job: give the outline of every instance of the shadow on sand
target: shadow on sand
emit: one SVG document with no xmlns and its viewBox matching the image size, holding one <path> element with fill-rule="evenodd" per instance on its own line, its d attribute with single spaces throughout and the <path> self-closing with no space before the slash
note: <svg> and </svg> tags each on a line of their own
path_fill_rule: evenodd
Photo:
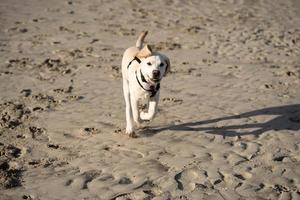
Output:
<svg viewBox="0 0 300 200">
<path fill-rule="evenodd" d="M 242 113 L 242 114 L 223 117 L 201 121 L 183 123 L 174 125 L 168 125 L 164 127 L 156 127 L 150 128 L 146 131 L 145 136 L 151 136 L 157 134 L 162 131 L 166 130 L 177 131 L 204 131 L 208 133 L 221 135 L 225 137 L 229 137 L 247 135 L 251 134 L 257 136 L 267 131 L 273 130 L 277 131 L 284 130 L 300 130 L 300 104 L 296 104 L 292 105 L 288 105 L 276 107 L 271 107 L 253 111 Z M 264 122 L 251 123 L 225 126 L 219 127 L 213 126 L 213 123 L 229 120 L 239 119 L 259 116 L 260 115 L 274 115 L 274 118 L 268 121 Z M 250 132 L 245 129 L 253 129 Z M 211 127 L 207 125 L 212 124 Z M 246 130 L 246 131 L 240 131 L 242 130 Z"/>
</svg>

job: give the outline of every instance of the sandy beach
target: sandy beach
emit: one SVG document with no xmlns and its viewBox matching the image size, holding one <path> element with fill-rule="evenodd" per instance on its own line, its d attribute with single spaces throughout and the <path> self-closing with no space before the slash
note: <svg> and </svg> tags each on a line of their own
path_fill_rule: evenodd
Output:
<svg viewBox="0 0 300 200">
<path fill-rule="evenodd" d="M 26 199 L 41 200 L 53 199 L 116 200 L 255 200 L 296 200 L 300 199 L 300 6 L 299 0 L 241 0 L 183 1 L 177 0 L 155 1 L 65 0 L 0 0 L 0 200 Z M 167 55 L 171 62 L 171 73 L 161 81 L 161 91 L 158 114 L 153 121 L 143 123 L 137 134 L 138 138 L 130 138 L 125 135 L 125 106 L 122 89 L 121 62 L 123 52 L 128 47 L 134 45 L 139 34 L 148 29 L 146 43 Z"/>
</svg>

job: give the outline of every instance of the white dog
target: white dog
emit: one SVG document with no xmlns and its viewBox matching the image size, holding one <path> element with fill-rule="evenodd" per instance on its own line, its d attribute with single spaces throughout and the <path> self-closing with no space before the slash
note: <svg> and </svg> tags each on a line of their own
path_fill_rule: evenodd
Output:
<svg viewBox="0 0 300 200">
<path fill-rule="evenodd" d="M 139 37 L 136 43 L 136 46 L 128 48 L 124 53 L 122 62 L 123 89 L 126 106 L 126 133 L 131 136 L 135 136 L 134 131 L 134 121 L 139 127 L 141 120 L 151 120 L 155 116 L 159 99 L 160 87 L 160 82 L 162 79 L 162 77 L 166 75 L 170 69 L 170 62 L 168 58 L 164 55 L 158 52 L 152 52 L 151 48 L 147 45 L 143 46 L 144 39 L 148 32 L 142 32 Z M 146 100 L 148 103 L 148 112 L 139 112 L 139 100 Z"/>
</svg>

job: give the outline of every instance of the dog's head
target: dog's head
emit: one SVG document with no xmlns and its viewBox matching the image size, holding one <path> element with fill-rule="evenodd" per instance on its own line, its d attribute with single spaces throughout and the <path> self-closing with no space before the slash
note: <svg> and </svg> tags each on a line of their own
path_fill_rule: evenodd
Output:
<svg viewBox="0 0 300 200">
<path fill-rule="evenodd" d="M 149 45 L 145 45 L 143 49 L 141 49 L 139 53 L 138 52 L 137 57 L 141 59 L 140 67 L 141 65 L 141 70 L 147 81 L 154 83 L 156 83 L 160 81 L 170 70 L 170 62 L 168 57 L 158 52 L 152 52 L 152 51 Z"/>
</svg>

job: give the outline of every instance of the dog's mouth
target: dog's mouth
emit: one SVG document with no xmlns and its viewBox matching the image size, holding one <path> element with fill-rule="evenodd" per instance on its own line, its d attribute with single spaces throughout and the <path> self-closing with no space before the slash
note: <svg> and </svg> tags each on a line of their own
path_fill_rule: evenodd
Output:
<svg viewBox="0 0 300 200">
<path fill-rule="evenodd" d="M 148 82 L 156 84 L 157 83 L 161 81 L 161 78 L 157 78 L 151 77 L 148 75 L 145 76 L 145 77 L 147 81 Z"/>
<path fill-rule="evenodd" d="M 151 81 L 155 82 L 159 82 L 160 80 L 161 79 L 156 79 L 152 78 Z"/>
<path fill-rule="evenodd" d="M 157 83 L 161 81 L 161 79 L 157 78 L 150 78 L 148 77 L 149 80 L 154 83 Z"/>
</svg>

